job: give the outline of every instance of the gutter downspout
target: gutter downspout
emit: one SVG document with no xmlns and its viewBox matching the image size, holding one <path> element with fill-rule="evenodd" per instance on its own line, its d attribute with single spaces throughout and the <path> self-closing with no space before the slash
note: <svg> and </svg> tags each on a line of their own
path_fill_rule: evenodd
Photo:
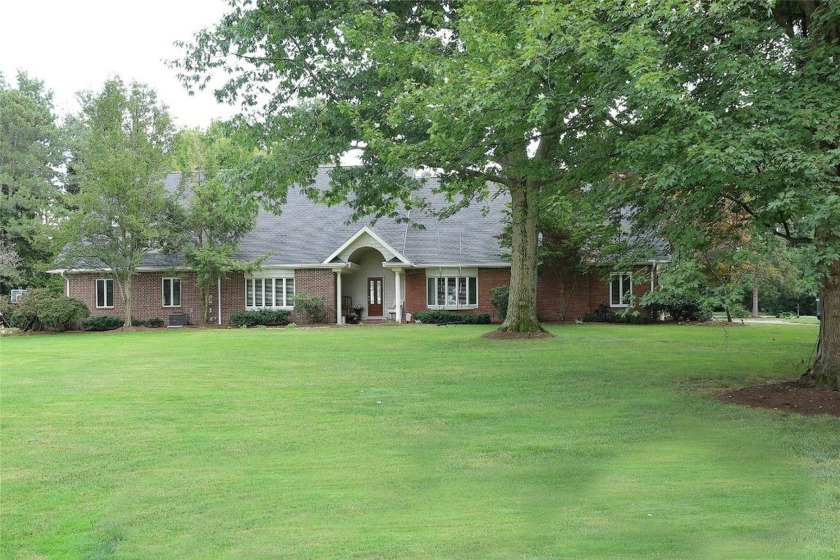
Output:
<svg viewBox="0 0 840 560">
<path fill-rule="evenodd" d="M 218 315 L 217 313 L 218 319 L 218 325 L 221 326 L 222 324 L 222 317 L 221 313 L 222 309 L 221 292 L 221 278 L 217 278 L 217 293 Z"/>
</svg>

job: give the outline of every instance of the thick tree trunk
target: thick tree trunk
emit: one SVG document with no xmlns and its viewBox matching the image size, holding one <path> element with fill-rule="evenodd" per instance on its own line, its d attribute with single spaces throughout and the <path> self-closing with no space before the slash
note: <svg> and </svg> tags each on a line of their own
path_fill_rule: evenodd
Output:
<svg viewBox="0 0 840 560">
<path fill-rule="evenodd" d="M 758 273 L 756 269 L 753 280 L 752 293 L 752 314 L 755 318 L 759 316 L 759 282 Z"/>
<path fill-rule="evenodd" d="M 811 369 L 803 377 L 803 383 L 840 391 L 840 259 L 829 266 L 827 275 L 823 281 L 821 293 L 822 310 L 817 357 Z"/>
<path fill-rule="evenodd" d="M 507 315 L 499 330 L 504 332 L 521 333 L 533 333 L 544 332 L 537 319 L 536 306 L 538 231 L 538 219 L 539 189 L 526 180 L 510 188 L 511 196 L 512 255 L 511 260 L 511 275 Z"/>
</svg>

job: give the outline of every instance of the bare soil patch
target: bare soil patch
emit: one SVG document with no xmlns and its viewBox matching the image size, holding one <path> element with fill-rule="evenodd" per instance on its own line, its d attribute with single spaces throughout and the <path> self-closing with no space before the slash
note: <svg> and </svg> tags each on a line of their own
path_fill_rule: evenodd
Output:
<svg viewBox="0 0 840 560">
<path fill-rule="evenodd" d="M 719 401 L 756 407 L 793 412 L 804 415 L 816 415 L 823 414 L 840 417 L 840 392 L 836 391 L 801 386 L 796 380 L 782 383 L 748 387 L 732 391 L 726 391 L 717 395 Z"/>
</svg>

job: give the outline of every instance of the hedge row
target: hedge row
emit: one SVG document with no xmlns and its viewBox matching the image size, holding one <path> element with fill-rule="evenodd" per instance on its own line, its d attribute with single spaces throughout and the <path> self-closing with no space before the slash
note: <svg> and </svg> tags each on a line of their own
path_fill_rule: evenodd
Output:
<svg viewBox="0 0 840 560">
<path fill-rule="evenodd" d="M 122 327 L 124 323 L 124 319 L 116 316 L 102 316 L 98 317 L 90 317 L 82 321 L 81 326 L 84 330 L 93 331 L 105 331 L 114 330 Z M 159 328 L 164 326 L 164 321 L 160 318 L 155 317 L 146 320 L 140 319 L 132 319 L 132 326 L 139 327 Z"/>
<path fill-rule="evenodd" d="M 476 324 L 487 324 L 491 323 L 489 314 L 459 314 L 451 311 L 441 310 L 434 310 L 430 311 L 422 311 L 414 313 L 413 318 L 421 323 L 436 324 L 453 323 Z"/>
<path fill-rule="evenodd" d="M 290 314 L 289 310 L 270 310 L 266 309 L 262 310 L 245 311 L 233 313 L 231 317 L 231 322 L 236 325 L 241 327 L 262 326 L 283 326 L 289 324 Z"/>
</svg>

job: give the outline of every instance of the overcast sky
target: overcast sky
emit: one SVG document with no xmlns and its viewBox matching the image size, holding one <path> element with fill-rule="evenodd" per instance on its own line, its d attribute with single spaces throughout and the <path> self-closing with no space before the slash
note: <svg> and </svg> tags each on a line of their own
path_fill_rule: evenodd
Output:
<svg viewBox="0 0 840 560">
<path fill-rule="evenodd" d="M 176 79 L 174 70 L 168 69 L 162 60 L 180 57 L 181 51 L 172 45 L 175 40 L 191 40 L 195 32 L 218 21 L 227 10 L 226 0 L 145 0 L 141 2 L 122 0 L 2 0 L 0 11 L 0 70 L 13 85 L 18 69 L 27 71 L 30 76 L 40 79 L 55 93 L 56 110 L 59 114 L 74 113 L 79 109 L 74 93 L 83 90 L 99 90 L 107 78 L 119 74 L 125 82 L 136 81 L 146 83 L 157 91 L 160 100 L 170 107 L 170 111 L 179 126 L 204 127 L 214 118 L 226 118 L 235 112 L 234 108 L 216 103 L 211 91 L 199 92 L 191 98 Z"/>
</svg>

